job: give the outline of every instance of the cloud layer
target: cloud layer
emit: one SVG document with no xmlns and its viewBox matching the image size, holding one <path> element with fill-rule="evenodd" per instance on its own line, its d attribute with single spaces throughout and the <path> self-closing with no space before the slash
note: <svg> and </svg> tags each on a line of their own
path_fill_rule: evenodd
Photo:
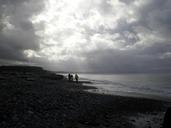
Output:
<svg viewBox="0 0 171 128">
<path fill-rule="evenodd" d="M 36 2 L 33 0 L 16 0 L 15 2 L 11 0 L 1 1 L 0 8 L 1 16 L 0 25 L 0 49 L 2 53 L 0 55 L 0 64 L 11 63 L 24 63 L 40 65 L 53 70 L 87 71 L 90 72 L 113 72 L 117 73 L 134 72 L 171 72 L 170 64 L 171 66 L 171 8 L 170 10 L 171 2 L 168 0 L 163 1 L 161 0 L 103 0 L 75 0 L 71 1 L 65 0 L 50 0 L 46 1 L 38 0 Z"/>
<path fill-rule="evenodd" d="M 2 0 L 0 4 L 0 49 L 1 53 L 0 56 L 1 62 L 5 63 L 5 61 L 8 63 L 15 63 L 19 61 L 24 61 L 22 62 L 28 61 L 27 57 L 25 56 L 23 52 L 28 49 L 37 50 L 39 49 L 39 38 L 36 34 L 36 31 L 34 25 L 31 20 L 30 18 L 35 15 L 39 14 L 39 13 L 43 8 L 44 4 L 40 1 L 35 2 L 32 0 L 14 0 L 16 1 L 10 0 Z"/>
</svg>

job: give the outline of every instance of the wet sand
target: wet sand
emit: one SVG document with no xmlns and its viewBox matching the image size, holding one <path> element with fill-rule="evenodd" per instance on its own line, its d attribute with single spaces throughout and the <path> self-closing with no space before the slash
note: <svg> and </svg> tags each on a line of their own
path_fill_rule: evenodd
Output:
<svg viewBox="0 0 171 128">
<path fill-rule="evenodd" d="M 171 103 L 164 101 L 160 100 L 156 100 L 123 96 L 116 96 L 110 95 L 89 93 L 83 90 L 96 88 L 88 86 L 83 86 L 83 82 L 77 83 L 73 82 L 69 82 L 62 76 L 42 69 L 37 67 L 0 67 L 0 127 L 3 128 L 70 128 L 135 128 L 137 121 L 141 116 L 141 114 L 146 115 L 153 115 L 159 119 L 159 126 L 162 122 L 162 118 L 168 106 L 171 106 Z M 153 127 L 149 122 L 147 127 Z M 161 113 L 163 113 L 160 117 L 157 116 Z M 148 122 L 152 121 L 152 119 L 145 121 Z"/>
</svg>

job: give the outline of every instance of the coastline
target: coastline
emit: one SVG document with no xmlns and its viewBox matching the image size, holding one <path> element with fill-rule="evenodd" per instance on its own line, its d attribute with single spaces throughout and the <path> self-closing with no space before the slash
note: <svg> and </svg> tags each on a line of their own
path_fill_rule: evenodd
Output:
<svg viewBox="0 0 171 128">
<path fill-rule="evenodd" d="M 120 91 L 116 92 L 118 91 L 109 92 L 105 90 L 104 92 L 103 90 L 96 88 L 92 88 L 94 89 L 87 89 L 86 91 L 90 92 L 90 93 L 105 94 L 105 95 L 118 96 L 130 97 L 135 98 L 143 98 L 147 99 L 156 100 L 162 101 L 171 102 L 171 98 L 169 97 L 163 97 L 155 95 L 145 94 L 136 93 L 134 92 L 135 93 L 127 92 L 118 92 Z"/>
<path fill-rule="evenodd" d="M 104 128 L 109 127 L 134 128 L 135 119 L 130 119 L 130 117 L 134 117 L 138 118 L 140 114 L 147 114 L 158 115 L 158 113 L 164 113 L 169 105 L 171 107 L 171 103 L 169 102 L 159 100 L 149 99 L 137 97 L 135 98 L 127 96 L 118 96 L 102 94 L 98 94 L 90 93 L 83 90 L 90 89 L 96 89 L 90 86 L 85 86 L 83 81 L 79 83 L 69 82 L 63 78 L 63 76 L 41 69 L 42 70 L 31 70 L 26 68 L 19 71 L 15 68 L 10 70 L 0 69 L 0 83 L 1 81 L 0 90 L 0 127 L 3 128 L 10 127 L 8 128 L 18 127 L 22 127 L 29 128 L 33 127 L 38 128 L 45 128 L 49 127 L 54 128 L 88 128 Z M 157 118 L 161 126 L 163 117 Z"/>
</svg>

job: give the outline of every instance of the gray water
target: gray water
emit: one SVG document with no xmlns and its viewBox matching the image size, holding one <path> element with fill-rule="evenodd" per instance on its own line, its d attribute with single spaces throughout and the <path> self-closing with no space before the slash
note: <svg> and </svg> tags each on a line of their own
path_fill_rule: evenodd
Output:
<svg viewBox="0 0 171 128">
<path fill-rule="evenodd" d="M 90 86 L 94 86 L 98 88 L 99 89 L 93 90 L 89 90 L 93 92 L 112 94 L 126 95 L 133 96 L 148 96 L 158 98 L 165 98 L 170 101 L 171 101 L 171 74 L 79 74 L 80 80 L 92 81 L 92 84 L 87 84 Z"/>
</svg>

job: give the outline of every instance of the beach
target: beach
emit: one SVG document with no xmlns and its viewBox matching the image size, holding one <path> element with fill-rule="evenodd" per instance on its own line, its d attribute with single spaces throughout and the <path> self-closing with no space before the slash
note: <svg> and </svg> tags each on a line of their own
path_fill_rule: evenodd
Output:
<svg viewBox="0 0 171 128">
<path fill-rule="evenodd" d="M 133 128 L 140 127 L 154 128 L 161 127 L 163 121 L 164 113 L 166 112 L 167 108 L 171 106 L 171 103 L 163 100 L 158 100 L 140 97 L 135 97 L 92 93 L 86 91 L 84 90 L 91 89 L 96 89 L 96 87 L 88 86 L 84 86 L 84 81 L 77 83 L 73 82 L 69 82 L 64 76 L 55 74 L 54 72 L 47 71 L 39 67 L 17 66 L 13 66 L 9 67 L 0 67 L 0 127 L 3 128 L 59 128 L 126 128 Z"/>
</svg>

